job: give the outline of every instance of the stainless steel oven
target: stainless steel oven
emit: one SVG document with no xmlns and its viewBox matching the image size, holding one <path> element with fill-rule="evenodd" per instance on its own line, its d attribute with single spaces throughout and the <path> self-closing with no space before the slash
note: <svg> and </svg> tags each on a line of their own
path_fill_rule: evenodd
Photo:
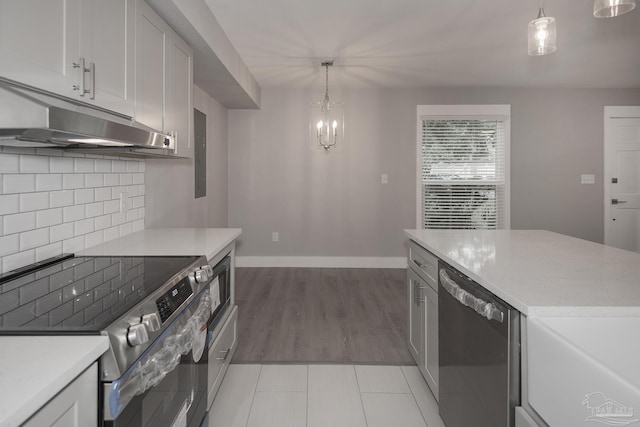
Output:
<svg viewBox="0 0 640 427">
<path fill-rule="evenodd" d="M 212 300 L 226 301 L 228 289 L 219 275 L 213 280 L 213 270 L 204 257 L 193 256 L 171 257 L 158 256 L 144 257 L 78 257 L 67 255 L 46 260 L 0 276 L 0 292 L 5 296 L 0 307 L 0 335 L 76 335 L 99 334 L 109 337 L 110 349 L 99 358 L 100 381 L 100 424 L 107 427 L 199 427 L 205 418 L 208 402 L 208 343 L 209 329 L 221 304 L 212 305 Z M 17 298 L 27 294 L 30 298 Z"/>
<path fill-rule="evenodd" d="M 440 262 L 438 296 L 439 316 L 439 411 L 446 427 L 515 427 L 515 407 L 520 402 L 520 342 L 519 313 L 512 307 L 445 263 Z"/>
<path fill-rule="evenodd" d="M 207 326 L 210 320 L 211 302 L 208 288 L 204 288 L 145 352 L 146 353 L 117 380 L 104 384 L 105 404 L 105 427 L 199 427 L 206 414 L 207 406 L 207 382 L 208 354 L 206 350 Z M 169 292 L 168 296 L 178 293 L 174 290 Z"/>
</svg>

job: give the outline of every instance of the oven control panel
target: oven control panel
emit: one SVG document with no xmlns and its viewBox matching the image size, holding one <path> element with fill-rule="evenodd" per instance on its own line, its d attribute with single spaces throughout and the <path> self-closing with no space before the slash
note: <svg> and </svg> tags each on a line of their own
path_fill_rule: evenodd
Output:
<svg viewBox="0 0 640 427">
<path fill-rule="evenodd" d="M 187 277 L 185 278 L 155 301 L 160 315 L 161 321 L 164 323 L 193 293 L 191 286 Z"/>
</svg>

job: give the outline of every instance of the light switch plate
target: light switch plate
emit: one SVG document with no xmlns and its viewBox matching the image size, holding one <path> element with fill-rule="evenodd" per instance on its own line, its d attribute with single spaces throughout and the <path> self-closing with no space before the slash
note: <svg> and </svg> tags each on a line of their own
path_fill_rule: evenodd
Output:
<svg viewBox="0 0 640 427">
<path fill-rule="evenodd" d="M 388 182 L 388 175 L 386 174 L 382 174 L 381 177 L 381 183 L 383 184 L 387 184 Z"/>
<path fill-rule="evenodd" d="M 595 184 L 595 175 L 593 174 L 582 174 L 581 177 L 581 184 Z"/>
</svg>

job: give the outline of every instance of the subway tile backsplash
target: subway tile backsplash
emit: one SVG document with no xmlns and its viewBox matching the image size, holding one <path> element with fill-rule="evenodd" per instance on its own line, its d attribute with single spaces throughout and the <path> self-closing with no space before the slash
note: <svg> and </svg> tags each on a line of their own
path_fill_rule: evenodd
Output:
<svg viewBox="0 0 640 427">
<path fill-rule="evenodd" d="M 71 253 L 144 229 L 145 207 L 144 203 L 145 187 L 144 175 L 145 161 L 69 153 L 50 149 L 42 150 L 0 147 L 0 271 L 5 272 L 63 253 Z M 121 194 L 127 197 L 126 212 L 121 206 Z"/>
</svg>

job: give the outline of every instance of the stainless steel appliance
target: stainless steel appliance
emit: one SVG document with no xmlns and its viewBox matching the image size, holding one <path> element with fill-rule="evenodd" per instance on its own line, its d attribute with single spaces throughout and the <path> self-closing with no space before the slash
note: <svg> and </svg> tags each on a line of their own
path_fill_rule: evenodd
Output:
<svg viewBox="0 0 640 427">
<path fill-rule="evenodd" d="M 213 267 L 212 265 L 210 274 L 211 278 L 210 293 L 212 315 L 208 326 L 209 336 L 209 344 L 211 344 L 216 335 L 218 325 L 225 319 L 231 306 L 231 256 L 227 256 Z"/>
<path fill-rule="evenodd" d="M 101 419 L 104 426 L 150 426 L 179 426 L 200 427 L 207 411 L 208 327 L 212 320 L 211 295 L 212 270 L 205 257 L 79 257 L 67 256 L 49 260 L 0 276 L 0 334 L 38 335 L 43 334 L 101 334 L 109 337 L 110 348 L 99 360 L 101 387 Z"/>
<path fill-rule="evenodd" d="M 515 427 L 515 407 L 520 403 L 520 337 L 519 312 L 444 262 L 440 262 L 438 298 L 439 307 L 439 411 L 446 427 Z"/>
<path fill-rule="evenodd" d="M 0 145 L 7 145 L 23 147 L 47 147 L 96 154 L 106 154 L 130 157 L 161 157 L 165 158 L 178 157 L 175 153 L 175 140 L 174 136 L 161 133 L 135 122 L 132 118 L 83 104 L 73 102 L 67 98 L 0 78 Z"/>
</svg>

